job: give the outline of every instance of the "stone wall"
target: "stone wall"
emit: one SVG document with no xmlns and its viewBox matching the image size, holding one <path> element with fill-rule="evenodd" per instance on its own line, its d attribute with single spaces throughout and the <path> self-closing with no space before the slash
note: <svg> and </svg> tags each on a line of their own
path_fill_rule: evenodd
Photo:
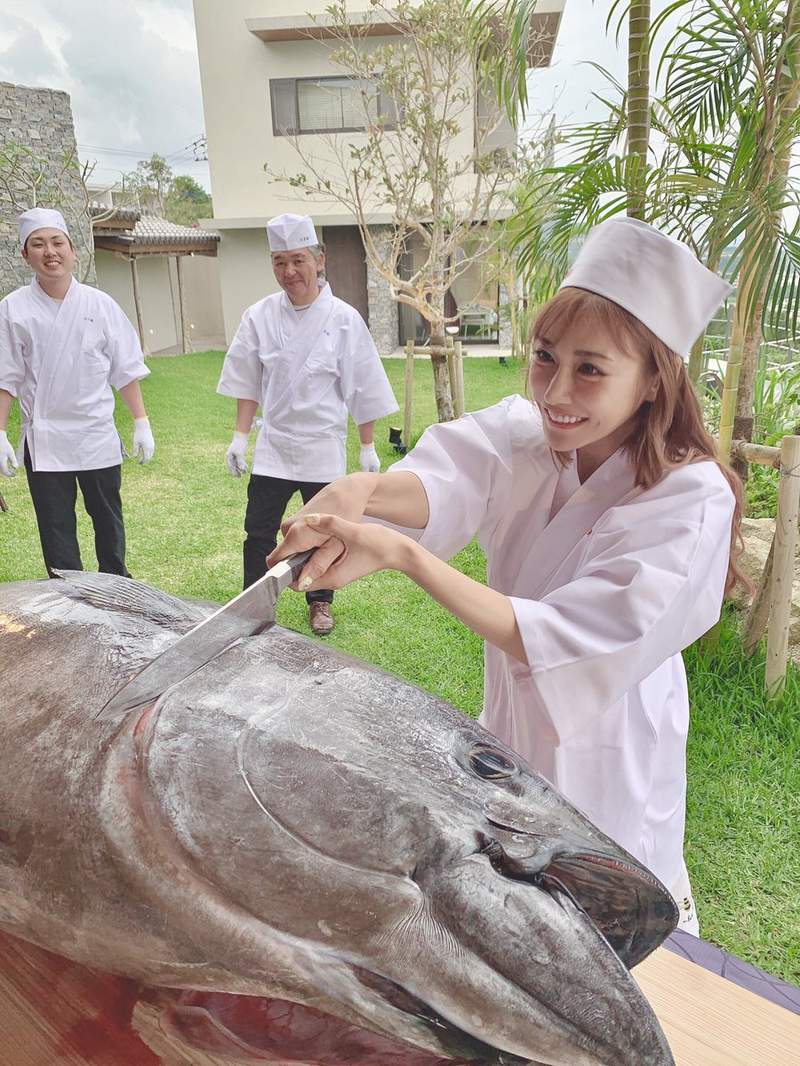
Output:
<svg viewBox="0 0 800 1066">
<path fill-rule="evenodd" d="M 17 241 L 17 216 L 32 206 L 53 207 L 61 211 L 66 220 L 79 257 L 79 277 L 93 284 L 95 280 L 92 258 L 91 229 L 84 208 L 85 198 L 80 175 L 69 94 L 52 89 L 29 87 L 0 81 L 0 179 L 0 264 L 0 296 L 30 281 L 30 272 L 20 254 Z M 19 169 L 15 173 L 7 161 L 10 153 L 19 159 Z"/>
<path fill-rule="evenodd" d="M 394 353 L 399 344 L 398 303 L 392 297 L 389 286 L 367 258 L 367 284 L 370 332 L 380 355 L 384 357 Z M 391 230 L 390 226 L 373 226 L 372 231 L 377 244 L 380 240 L 383 233 L 388 241 Z"/>
</svg>

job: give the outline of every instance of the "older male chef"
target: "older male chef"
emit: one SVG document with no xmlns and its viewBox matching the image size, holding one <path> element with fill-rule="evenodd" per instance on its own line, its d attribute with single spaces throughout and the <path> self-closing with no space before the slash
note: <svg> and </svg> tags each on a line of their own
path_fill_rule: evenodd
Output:
<svg viewBox="0 0 800 1066">
<path fill-rule="evenodd" d="M 75 506 L 78 484 L 94 528 L 96 554 L 100 571 L 126 575 L 124 530 L 120 492 L 123 449 L 114 421 L 114 387 L 134 416 L 133 449 L 140 462 L 147 462 L 154 454 L 154 442 L 138 382 L 149 373 L 135 331 L 120 307 L 105 293 L 80 283 L 72 275 L 77 257 L 63 217 L 58 211 L 35 207 L 19 217 L 19 237 L 22 254 L 34 273 L 31 283 L 11 293 L 0 302 L 0 473 L 12 477 L 20 461 L 24 462 L 47 569 L 83 569 L 76 532 Z M 17 454 L 7 439 L 7 423 L 14 396 L 18 398 L 21 415 L 21 432 Z"/>
<path fill-rule="evenodd" d="M 273 270 L 283 292 L 268 296 L 246 310 L 225 359 L 217 392 L 237 399 L 236 431 L 226 456 L 230 473 L 238 477 L 247 470 L 245 455 L 250 431 L 259 402 L 264 419 L 256 441 L 245 521 L 246 540 L 243 547 L 245 588 L 266 572 L 266 556 L 275 548 L 278 529 L 289 498 L 298 490 L 305 503 L 331 481 L 346 474 L 346 435 L 348 410 L 357 426 L 361 443 L 360 462 L 362 470 L 377 471 L 381 465 L 373 444 L 374 422 L 399 408 L 367 327 L 358 311 L 333 295 L 328 284 L 321 278 L 325 259 L 310 217 L 284 213 L 268 222 L 267 231 Z M 307 594 L 311 629 L 322 636 L 333 630 L 332 591 L 320 590 Z"/>
</svg>

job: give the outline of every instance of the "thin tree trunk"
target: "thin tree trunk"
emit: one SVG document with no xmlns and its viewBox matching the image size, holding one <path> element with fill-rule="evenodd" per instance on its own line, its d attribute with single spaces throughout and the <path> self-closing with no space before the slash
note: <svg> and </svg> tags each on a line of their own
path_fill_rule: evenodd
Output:
<svg viewBox="0 0 800 1066">
<path fill-rule="evenodd" d="M 740 272 L 733 333 L 726 376 L 719 440 L 719 457 L 725 461 L 729 460 L 735 415 L 752 421 L 754 395 L 755 367 L 761 336 L 761 320 L 768 290 L 767 276 L 752 301 L 753 313 L 748 319 L 746 308 L 750 301 L 749 280 L 756 265 L 749 256 L 743 263 Z M 800 103 L 800 78 L 797 73 L 800 56 L 800 3 L 792 0 L 787 11 L 784 39 L 792 42 L 788 49 L 782 75 L 782 81 L 771 126 L 765 129 L 761 155 L 765 161 L 760 183 L 762 187 L 772 183 L 785 185 L 789 171 L 792 145 L 788 142 L 776 156 L 775 151 L 776 134 L 783 122 L 792 116 Z"/>
<path fill-rule="evenodd" d="M 754 268 L 752 257 L 747 257 L 743 263 L 739 275 L 739 286 L 736 299 L 735 312 L 722 397 L 718 447 L 718 456 L 722 462 L 729 462 L 739 381 L 741 370 L 742 355 L 747 323 L 745 314 L 748 298 L 749 279 Z"/>
<path fill-rule="evenodd" d="M 649 82 L 649 54 L 650 0 L 632 0 L 629 12 L 628 81 L 628 134 L 627 153 L 629 157 L 637 157 L 639 162 L 636 184 L 628 193 L 627 215 L 641 220 L 645 219 L 645 190 L 644 179 L 649 140 L 650 119 Z"/>
<path fill-rule="evenodd" d="M 762 337 L 761 325 L 767 287 L 765 283 L 762 287 L 751 319 L 746 329 L 742 347 L 741 369 L 737 394 L 736 411 L 733 424 L 733 439 L 752 441 L 754 425 L 754 383 Z M 749 477 L 749 464 L 741 460 L 735 459 L 732 465 L 742 480 L 746 481 Z"/>
<path fill-rule="evenodd" d="M 442 317 L 436 321 L 431 323 L 431 358 L 434 381 L 434 390 L 437 409 L 437 415 L 439 423 L 451 421 L 455 418 L 447 361 L 445 353 L 445 340 L 444 321 Z"/>
</svg>

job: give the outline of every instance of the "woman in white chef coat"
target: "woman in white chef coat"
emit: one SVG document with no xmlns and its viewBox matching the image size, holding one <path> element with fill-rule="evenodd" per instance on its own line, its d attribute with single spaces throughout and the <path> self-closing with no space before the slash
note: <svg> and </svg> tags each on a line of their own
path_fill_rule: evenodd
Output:
<svg viewBox="0 0 800 1066">
<path fill-rule="evenodd" d="M 24 463 L 36 515 L 46 570 L 82 569 L 74 512 L 78 485 L 93 524 L 99 570 L 125 575 L 125 534 L 120 493 L 123 449 L 115 424 L 113 388 L 117 390 L 134 418 L 133 450 L 140 462 L 148 462 L 156 448 L 141 393 L 140 380 L 149 374 L 135 330 L 119 306 L 104 292 L 78 282 L 72 275 L 77 257 L 63 216 L 56 210 L 35 207 L 19 216 L 19 236 L 22 253 L 34 273 L 31 283 L 13 292 L 0 301 L 0 473 L 12 477 L 19 463 Z M 14 397 L 20 405 L 21 433 L 16 453 L 7 436 L 7 421 Z"/>
<path fill-rule="evenodd" d="M 313 544 L 320 546 L 301 576 L 300 587 L 336 587 L 383 567 L 403 571 L 486 641 L 485 702 L 481 722 L 551 781 L 602 829 L 653 870 L 674 893 L 686 929 L 698 931 L 683 854 L 689 702 L 681 651 L 716 623 L 724 594 L 739 576 L 730 552 L 738 536 L 740 486 L 733 472 L 717 463 L 683 360 L 730 288 L 685 247 L 633 218 L 615 218 L 592 231 L 560 291 L 537 317 L 528 383 L 534 403 L 512 395 L 493 407 L 429 429 L 414 450 L 386 474 L 356 474 L 331 485 L 286 524 L 284 541 L 269 562 Z M 476 535 L 487 554 L 488 588 L 442 563 L 466 544 Z M 416 540 L 384 525 L 359 522 L 369 515 L 415 532 Z"/>
</svg>

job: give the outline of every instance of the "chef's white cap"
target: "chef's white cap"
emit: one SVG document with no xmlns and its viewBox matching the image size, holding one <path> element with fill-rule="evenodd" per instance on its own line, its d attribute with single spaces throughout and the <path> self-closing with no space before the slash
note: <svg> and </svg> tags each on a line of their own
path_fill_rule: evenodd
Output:
<svg viewBox="0 0 800 1066">
<path fill-rule="evenodd" d="M 33 208 L 21 214 L 18 220 L 20 246 L 24 248 L 29 236 L 38 229 L 51 228 L 60 230 L 69 237 L 69 232 L 65 221 L 61 213 L 57 210 L 41 208 Z"/>
<path fill-rule="evenodd" d="M 720 277 L 702 265 L 688 247 L 645 223 L 629 217 L 616 217 L 603 222 L 591 231 L 561 286 L 585 289 L 605 297 L 629 311 L 671 349 L 682 356 L 688 356 L 692 346 L 732 287 Z"/>
<path fill-rule="evenodd" d="M 311 216 L 305 216 L 289 213 L 285 213 L 271 219 L 267 224 L 267 232 L 270 251 L 274 253 L 292 251 L 314 246 L 319 244 Z"/>
</svg>

